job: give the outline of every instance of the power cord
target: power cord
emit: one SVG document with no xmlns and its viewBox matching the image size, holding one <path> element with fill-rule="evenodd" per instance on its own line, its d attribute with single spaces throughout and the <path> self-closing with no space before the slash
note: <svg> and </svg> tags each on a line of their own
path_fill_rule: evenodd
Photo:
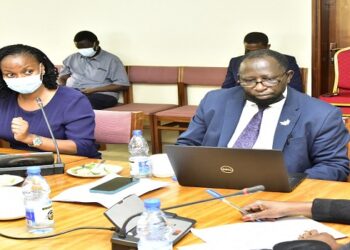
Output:
<svg viewBox="0 0 350 250">
<path fill-rule="evenodd" d="M 50 238 L 58 236 L 75 231 L 80 230 L 94 230 L 92 229 L 99 230 L 103 230 L 116 231 L 116 228 L 114 227 L 77 227 L 79 228 L 75 228 L 57 233 L 53 234 L 40 236 L 34 237 L 19 237 L 8 235 L 1 233 L 0 232 L 0 236 L 5 238 L 19 240 L 36 240 L 41 239 Z"/>
</svg>

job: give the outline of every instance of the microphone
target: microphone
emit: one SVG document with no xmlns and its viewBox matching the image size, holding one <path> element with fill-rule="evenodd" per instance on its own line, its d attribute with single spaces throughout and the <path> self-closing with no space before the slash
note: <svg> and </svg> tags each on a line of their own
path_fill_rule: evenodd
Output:
<svg viewBox="0 0 350 250">
<path fill-rule="evenodd" d="M 227 195 L 222 195 L 220 196 L 207 199 L 200 200 L 198 201 L 181 204 L 169 207 L 163 208 L 161 209 L 164 210 L 168 210 L 183 207 L 193 205 L 210 201 L 224 198 L 229 197 L 251 194 L 257 192 L 266 190 L 264 189 L 266 188 L 262 185 L 256 185 L 258 186 L 248 187 L 250 188 L 245 188 L 235 193 Z"/>
<path fill-rule="evenodd" d="M 264 191 L 265 190 L 265 186 L 261 185 L 256 185 L 258 186 L 248 187 L 250 188 L 245 188 L 238 192 L 236 192 L 234 196 L 241 195 L 245 195 L 261 191 Z M 226 196 L 221 196 L 224 197 L 228 197 Z"/>
<path fill-rule="evenodd" d="M 46 113 L 43 106 L 42 100 L 38 97 L 37 96 L 36 101 L 41 111 L 48 129 L 52 140 L 54 144 L 57 156 L 56 163 L 53 164 L 53 169 L 48 171 L 45 171 L 45 169 L 41 169 L 45 172 L 41 174 L 45 175 L 60 174 L 64 173 L 64 164 L 61 159 L 59 150 L 57 142 L 53 133 L 49 122 L 47 118 Z"/>
</svg>

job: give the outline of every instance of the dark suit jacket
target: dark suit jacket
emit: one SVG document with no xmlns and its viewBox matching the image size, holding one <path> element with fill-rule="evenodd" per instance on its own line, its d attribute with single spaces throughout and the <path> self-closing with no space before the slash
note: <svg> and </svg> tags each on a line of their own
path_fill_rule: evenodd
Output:
<svg viewBox="0 0 350 250">
<path fill-rule="evenodd" d="M 229 88 L 239 85 L 237 84 L 238 78 L 238 74 L 239 66 L 244 56 L 241 56 L 237 57 L 231 58 L 228 68 L 225 80 L 222 86 L 222 88 Z M 291 56 L 287 55 L 284 55 L 287 57 L 289 64 L 289 69 L 294 71 L 294 74 L 289 84 L 289 86 L 301 92 L 303 91 L 301 77 L 299 66 L 298 66 L 295 58 Z"/>
<path fill-rule="evenodd" d="M 312 217 L 313 219 L 318 221 L 338 223 L 346 224 L 350 224 L 350 200 L 346 200 L 324 199 L 316 199 L 313 201 L 312 210 Z"/>
<path fill-rule="evenodd" d="M 346 181 L 349 173 L 349 160 L 347 156 L 347 144 L 349 140 L 349 134 L 343 123 L 341 113 L 338 108 L 288 87 L 288 91 L 287 98 L 283 107 L 276 129 L 272 148 L 283 152 L 286 166 L 289 172 L 293 173 L 300 172 L 306 172 L 309 178 Z M 210 91 L 201 102 L 187 130 L 181 134 L 177 141 L 178 144 L 200 146 L 226 147 L 236 128 L 245 104 L 245 94 L 242 87 L 238 86 L 233 88 Z"/>
</svg>

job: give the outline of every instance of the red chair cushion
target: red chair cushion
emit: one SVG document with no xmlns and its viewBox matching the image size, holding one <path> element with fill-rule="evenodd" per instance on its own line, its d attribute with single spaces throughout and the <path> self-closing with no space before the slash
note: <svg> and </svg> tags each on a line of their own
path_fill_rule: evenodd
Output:
<svg viewBox="0 0 350 250">
<path fill-rule="evenodd" d="M 167 110 L 159 112 L 156 113 L 155 116 L 160 117 L 164 116 L 169 117 L 185 117 L 192 118 L 195 114 L 196 110 L 198 106 L 194 105 L 185 105 L 187 106 L 183 106 L 176 108 Z"/>
<path fill-rule="evenodd" d="M 338 87 L 341 88 L 350 89 L 350 48 L 349 50 L 345 50 L 340 52 L 337 56 L 338 68 Z"/>
<path fill-rule="evenodd" d="M 344 93 L 346 94 L 341 94 L 334 96 L 321 96 L 318 98 L 324 101 L 327 102 L 336 106 L 350 106 L 350 93 Z"/>
<path fill-rule="evenodd" d="M 137 103 L 129 103 L 131 104 L 127 104 L 119 106 L 113 107 L 104 110 L 121 111 L 141 111 L 145 114 L 143 115 L 150 115 L 155 113 L 161 111 L 169 109 L 175 108 L 178 106 L 174 104 L 155 104 Z"/>
</svg>

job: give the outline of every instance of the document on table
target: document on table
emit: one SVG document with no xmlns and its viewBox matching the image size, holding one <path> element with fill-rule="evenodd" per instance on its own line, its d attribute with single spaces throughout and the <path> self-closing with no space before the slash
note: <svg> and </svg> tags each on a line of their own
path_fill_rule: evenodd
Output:
<svg viewBox="0 0 350 250">
<path fill-rule="evenodd" d="M 139 182 L 118 192 L 114 194 L 91 193 L 89 189 L 97 185 L 105 182 L 111 179 L 120 176 L 115 174 L 110 174 L 94 182 L 70 188 L 53 197 L 53 201 L 73 202 L 77 202 L 90 203 L 95 202 L 100 204 L 107 208 L 109 208 L 126 197 L 132 194 L 139 196 L 150 191 L 158 189 L 167 186 L 168 184 L 167 182 L 157 181 L 149 179 L 143 179 L 141 178 Z"/>
<path fill-rule="evenodd" d="M 181 247 L 177 249 L 186 250 L 205 250 L 216 244 L 220 243 L 220 249 L 250 250 L 255 249 L 272 249 L 275 244 L 285 241 L 297 240 L 299 235 L 301 235 L 305 231 L 315 229 L 321 232 L 327 232 L 337 239 L 346 237 L 347 236 L 331 228 L 313 220 L 303 217 L 293 217 L 276 220 L 277 221 L 255 222 L 248 222 L 232 224 L 208 228 L 202 229 L 193 229 L 190 231 L 195 235 L 207 243 Z"/>
</svg>

